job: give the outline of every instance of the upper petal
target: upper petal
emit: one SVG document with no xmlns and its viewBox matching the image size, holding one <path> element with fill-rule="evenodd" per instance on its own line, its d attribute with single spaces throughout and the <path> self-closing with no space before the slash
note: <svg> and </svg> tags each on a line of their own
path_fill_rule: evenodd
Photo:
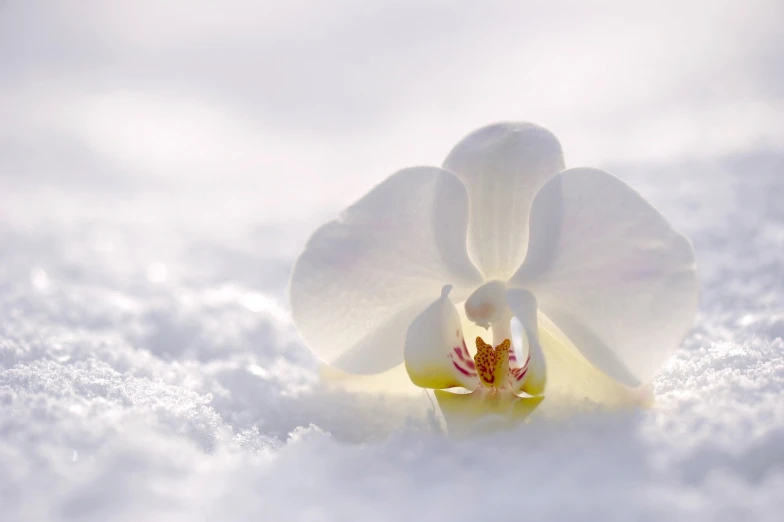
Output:
<svg viewBox="0 0 784 522">
<path fill-rule="evenodd" d="M 465 297 L 480 277 L 468 257 L 465 244 L 468 215 L 468 201 L 465 188 L 455 176 L 439 168 L 419 167 L 401 170 L 383 182 L 333 220 L 316 231 L 295 263 L 290 284 L 292 317 L 303 338 L 322 360 L 344 371 L 356 373 L 375 373 L 385 371 L 402 362 L 405 333 L 411 322 L 440 292 L 445 282 L 455 285 L 454 295 Z"/>
<path fill-rule="evenodd" d="M 532 123 L 516 122 L 491 125 L 472 132 L 453 148 L 444 163 L 444 168 L 456 174 L 464 183 L 468 191 L 471 206 L 468 236 L 468 246 L 470 255 L 486 279 L 508 280 L 525 258 L 528 242 L 528 219 L 533 198 L 541 186 L 552 176 L 564 168 L 562 148 L 554 135 L 547 130 Z"/>
<path fill-rule="evenodd" d="M 537 195 L 532 209 L 529 255 L 509 284 L 531 290 L 536 296 L 539 308 L 563 331 L 590 362 L 609 376 L 628 386 L 636 386 L 648 382 L 679 344 L 691 326 L 696 313 L 698 292 L 693 251 L 687 239 L 671 228 L 662 216 L 636 192 L 616 177 L 597 169 L 571 169 L 561 173 L 546 184 Z"/>
</svg>

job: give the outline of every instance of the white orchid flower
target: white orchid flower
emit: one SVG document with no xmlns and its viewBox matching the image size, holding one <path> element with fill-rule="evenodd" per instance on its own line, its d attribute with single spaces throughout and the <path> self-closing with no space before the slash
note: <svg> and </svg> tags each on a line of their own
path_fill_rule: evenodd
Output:
<svg viewBox="0 0 784 522">
<path fill-rule="evenodd" d="M 643 388 L 681 342 L 696 315 L 697 287 L 693 250 L 688 240 L 669 226 L 665 219 L 632 188 L 605 171 L 583 168 L 565 169 L 560 143 L 548 130 L 530 123 L 505 123 L 487 126 L 468 135 L 450 152 L 442 167 L 417 167 L 400 170 L 313 234 L 295 265 L 290 284 L 291 315 L 304 340 L 326 364 L 348 373 L 376 374 L 404 364 L 411 382 L 420 387 L 442 390 L 461 386 L 474 393 L 467 395 L 436 392 L 443 411 L 485 409 L 526 415 L 541 399 L 518 400 L 518 395 L 542 396 L 549 381 L 547 393 L 591 398 L 599 402 L 622 402 L 635 389 Z M 478 351 L 472 357 L 464 341 L 464 331 L 473 331 Z M 514 344 L 511 321 L 518 318 L 525 334 Z M 492 346 L 484 342 L 481 328 L 490 329 Z"/>
</svg>

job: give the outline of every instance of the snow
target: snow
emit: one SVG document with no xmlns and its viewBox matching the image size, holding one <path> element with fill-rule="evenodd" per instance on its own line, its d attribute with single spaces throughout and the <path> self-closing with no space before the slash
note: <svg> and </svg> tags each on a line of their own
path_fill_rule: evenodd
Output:
<svg viewBox="0 0 784 522">
<path fill-rule="evenodd" d="M 562 8 L 517 11 L 515 2 L 481 10 L 381 3 L 374 9 L 350 1 L 300 10 L 243 2 L 221 10 L 221 24 L 208 2 L 157 15 L 166 19 L 169 31 L 150 21 L 152 2 L 127 3 L 115 8 L 11 2 L 0 5 L 0 111 L 11 116 L 0 119 L 0 497 L 0 521 L 247 520 L 475 520 L 497 517 L 539 520 L 779 520 L 784 505 L 784 139 L 781 130 L 783 83 L 770 72 L 780 60 L 777 2 L 711 4 L 713 19 L 704 22 L 697 1 L 674 17 L 653 7 L 627 12 L 621 7 L 591 12 L 592 26 L 561 19 Z M 411 164 L 438 164 L 455 141 L 480 124 L 520 116 L 550 127 L 562 140 L 569 166 L 592 164 L 609 169 L 637 189 L 693 240 L 700 268 L 701 302 L 697 325 L 654 382 L 657 406 L 650 411 L 602 413 L 587 408 L 564 421 L 542 419 L 514 430 L 474 439 L 447 437 L 438 431 L 426 397 L 359 395 L 328 387 L 319 379 L 318 364 L 290 325 L 285 292 L 290 265 L 311 230 L 394 170 Z M 529 27 L 533 18 L 544 28 L 566 23 L 596 60 L 597 78 L 542 30 L 518 35 L 514 21 Z M 464 61 L 478 69 L 463 84 L 451 86 Z M 508 71 L 516 43 L 526 68 Z M 583 95 L 563 83 L 569 70 L 585 88 Z M 620 29 L 629 42 L 622 49 L 605 35 Z M 275 49 L 295 65 L 275 70 Z M 662 30 L 670 33 L 667 45 L 650 47 Z M 709 78 L 724 78 L 709 94 L 702 92 Z M 658 64 L 661 75 L 650 82 L 650 64 Z M 580 3 L 566 3 L 581 20 Z M 453 41 L 444 27 L 460 29 Z"/>
</svg>

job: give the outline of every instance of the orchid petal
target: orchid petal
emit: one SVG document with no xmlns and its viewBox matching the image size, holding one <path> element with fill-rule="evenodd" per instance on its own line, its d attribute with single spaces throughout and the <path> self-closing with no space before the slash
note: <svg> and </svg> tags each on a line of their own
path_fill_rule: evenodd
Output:
<svg viewBox="0 0 784 522">
<path fill-rule="evenodd" d="M 587 360 L 610 377 L 628 386 L 637 386 L 649 382 L 657 370 L 678 346 L 691 326 L 697 307 L 697 286 L 693 251 L 687 239 L 671 228 L 662 216 L 636 192 L 616 177 L 597 169 L 571 169 L 561 173 L 546 184 L 537 195 L 532 208 L 529 254 L 524 263 L 510 281 L 510 286 L 529 289 L 537 298 L 539 309 L 561 329 Z"/>
<path fill-rule="evenodd" d="M 559 142 L 548 130 L 530 123 L 501 123 L 482 128 L 470 134 L 454 147 L 443 164 L 444 168 L 456 174 L 464 183 L 468 191 L 471 208 L 468 235 L 469 253 L 486 280 L 496 279 L 506 281 L 523 262 L 528 245 L 528 218 L 533 200 L 540 187 L 552 176 L 564 168 L 562 149 Z"/>
<path fill-rule="evenodd" d="M 468 218 L 468 200 L 465 188 L 455 176 L 439 168 L 421 167 L 402 170 L 387 179 L 342 213 L 340 217 L 324 225 L 313 234 L 294 266 L 290 287 L 292 317 L 304 340 L 324 362 L 343 371 L 366 374 L 383 372 L 401 363 L 406 331 L 411 322 L 432 300 L 446 282 L 454 283 L 456 294 L 464 299 L 472 287 L 478 284 L 480 276 L 467 255 L 465 240 Z"/>
<path fill-rule="evenodd" d="M 446 285 L 442 291 L 441 297 L 423 311 L 411 324 L 406 335 L 404 356 L 406 369 L 411 380 L 415 385 L 425 388 L 442 389 L 460 386 L 472 390 L 480 384 L 475 364 L 468 352 L 463 336 L 460 317 L 456 308 L 448 296 L 452 286 Z"/>
<path fill-rule="evenodd" d="M 546 410 L 551 414 L 559 415 L 565 413 L 576 407 L 582 409 L 588 403 L 598 407 L 613 409 L 640 408 L 650 407 L 653 400 L 649 385 L 633 388 L 620 383 L 600 371 L 587 360 L 560 330 L 540 311 L 538 315 L 540 341 L 547 366 Z"/>
<path fill-rule="evenodd" d="M 544 354 L 540 343 L 537 312 L 537 302 L 533 294 L 527 290 L 517 289 L 512 289 L 507 292 L 507 301 L 510 308 L 521 323 L 527 340 L 528 350 L 524 363 L 520 366 L 515 365 L 511 371 L 509 380 L 512 391 L 516 393 L 523 391 L 531 395 L 538 395 L 544 392 L 547 381 L 547 373 Z"/>
</svg>

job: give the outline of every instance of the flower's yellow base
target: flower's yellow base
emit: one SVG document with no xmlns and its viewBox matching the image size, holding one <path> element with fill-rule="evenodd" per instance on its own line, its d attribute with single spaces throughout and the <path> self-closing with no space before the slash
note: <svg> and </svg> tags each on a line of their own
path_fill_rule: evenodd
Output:
<svg viewBox="0 0 784 522">
<path fill-rule="evenodd" d="M 449 433 L 458 435 L 483 433 L 512 428 L 523 422 L 539 405 L 545 397 L 520 397 L 507 390 L 499 390 L 485 387 L 481 387 L 470 393 L 455 393 L 443 390 L 433 390 L 443 415 Z"/>
</svg>

